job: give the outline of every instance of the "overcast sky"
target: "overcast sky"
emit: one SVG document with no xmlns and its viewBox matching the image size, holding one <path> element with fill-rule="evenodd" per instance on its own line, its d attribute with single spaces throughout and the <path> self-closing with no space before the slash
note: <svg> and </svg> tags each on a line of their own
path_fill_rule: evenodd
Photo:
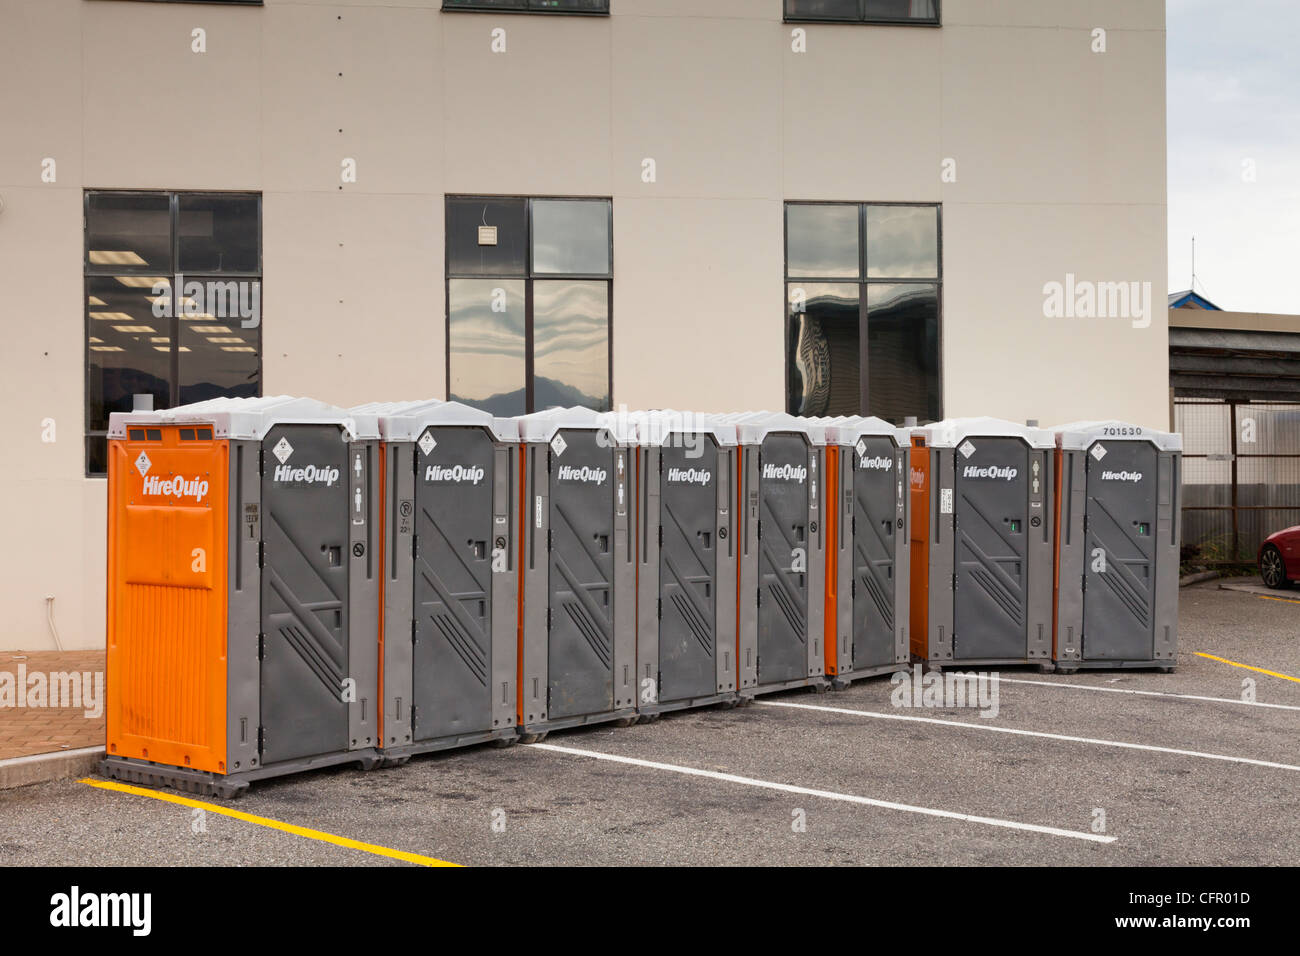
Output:
<svg viewBox="0 0 1300 956">
<path fill-rule="evenodd" d="M 1197 290 L 1225 310 L 1300 314 L 1300 0 L 1167 0 L 1169 268 L 1169 291 L 1189 289 L 1191 274 L 1190 237 L 1195 234 Z M 1243 162 L 1253 160 L 1256 181 L 1243 182 Z"/>
</svg>

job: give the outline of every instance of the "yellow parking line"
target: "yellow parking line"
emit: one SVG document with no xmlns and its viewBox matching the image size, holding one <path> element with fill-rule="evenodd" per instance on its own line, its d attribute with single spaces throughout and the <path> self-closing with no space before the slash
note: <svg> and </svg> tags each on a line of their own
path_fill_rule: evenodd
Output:
<svg viewBox="0 0 1300 956">
<path fill-rule="evenodd" d="M 460 865 L 430 857 L 354 840 L 332 834 L 234 810 L 223 806 L 116 782 L 87 779 L 78 782 L 97 788 L 147 797 L 222 815 L 245 822 L 268 827 L 298 836 L 424 866 L 447 867 Z"/>
<path fill-rule="evenodd" d="M 1233 661 L 1200 652 L 1193 652 L 1198 656 L 1256 672 L 1295 682 L 1300 683 L 1300 678 L 1291 676 Z"/>
<path fill-rule="evenodd" d="M 1256 597 L 1262 599 L 1274 600 L 1286 603 L 1300 604 L 1300 600 L 1279 597 L 1268 595 L 1258 595 L 1257 593 Z"/>
</svg>

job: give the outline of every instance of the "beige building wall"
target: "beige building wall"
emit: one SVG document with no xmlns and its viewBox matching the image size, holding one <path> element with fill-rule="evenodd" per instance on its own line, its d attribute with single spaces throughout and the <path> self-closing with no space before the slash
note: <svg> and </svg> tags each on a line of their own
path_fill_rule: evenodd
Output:
<svg viewBox="0 0 1300 956">
<path fill-rule="evenodd" d="M 52 648 L 47 603 L 65 648 L 103 646 L 105 481 L 84 478 L 83 189 L 253 189 L 264 193 L 264 394 L 303 393 L 339 403 L 445 395 L 443 196 L 451 192 L 614 197 L 614 402 L 710 409 L 784 407 L 783 202 L 804 199 L 942 202 L 944 412 L 1058 420 L 1109 415 L 1161 427 L 1167 418 L 1164 2 L 1160 0 L 944 0 L 942 28 L 804 24 L 807 52 L 796 54 L 780 0 L 612 0 L 609 18 L 441 13 L 439 0 L 269 1 L 260 8 L 102 0 L 0 0 L 0 265 L 0 313 L 7 321 L 0 390 L 11 425 L 0 484 L 17 532 L 0 560 L 1 648 Z M 1070 275 L 1089 281 L 1151 283 L 1150 321 L 1045 318 L 1044 285 Z M 344 158 L 357 161 L 358 182 L 339 182 Z M 505 29 L 506 53 L 490 51 L 494 28 Z M 191 52 L 193 30 L 205 30 L 207 53 Z M 657 182 L 641 181 L 644 159 L 656 161 Z M 1105 29 L 1106 53 L 1093 52 L 1096 28 Z M 955 162 L 956 181 L 941 180 L 944 160 Z"/>
</svg>

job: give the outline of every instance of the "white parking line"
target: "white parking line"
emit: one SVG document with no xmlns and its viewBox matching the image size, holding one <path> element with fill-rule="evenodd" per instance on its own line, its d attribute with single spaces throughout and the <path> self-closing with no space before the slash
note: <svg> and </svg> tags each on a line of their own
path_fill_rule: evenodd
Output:
<svg viewBox="0 0 1300 956">
<path fill-rule="evenodd" d="M 768 706 L 785 707 L 887 720 L 928 723 L 945 726 L 966 728 L 984 731 L 1127 749 L 1155 752 L 1300 772 L 1300 766 L 1249 758 L 1104 739 L 1060 734 L 910 715 L 881 713 L 845 708 L 777 701 L 758 700 L 753 703 Z"/>
<path fill-rule="evenodd" d="M 537 749 L 701 777 L 777 791 L 979 824 L 1106 844 L 1114 842 L 1117 837 L 942 810 L 763 780 L 732 774 L 605 753 L 536 742 L 528 749 Z"/>
<path fill-rule="evenodd" d="M 1300 711 L 1300 706 L 1269 703 L 1254 701 L 1246 701 L 1234 698 L 1224 698 L 1165 692 L 1084 685 L 1059 681 L 1045 681 L 1007 677 L 999 674 L 998 681 L 1002 682 L 1066 688 L 1146 696 L 1163 697 L 1210 702 L 1216 702 L 1296 711 Z"/>
</svg>

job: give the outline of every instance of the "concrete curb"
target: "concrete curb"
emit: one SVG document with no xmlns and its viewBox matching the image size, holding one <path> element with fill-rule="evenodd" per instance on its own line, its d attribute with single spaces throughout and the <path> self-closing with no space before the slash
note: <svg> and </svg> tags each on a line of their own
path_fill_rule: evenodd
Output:
<svg viewBox="0 0 1300 956">
<path fill-rule="evenodd" d="M 104 747 L 99 746 L 0 760 L 0 790 L 8 789 L 75 776 L 80 776 L 93 772 L 105 753 Z"/>
<path fill-rule="evenodd" d="M 1222 582 L 1218 585 L 1218 589 L 1262 596 L 1274 597 L 1284 600 L 1295 600 L 1300 597 L 1300 592 L 1296 592 L 1289 588 L 1276 590 L 1270 589 L 1257 580 L 1243 579 L 1236 579 Z"/>
<path fill-rule="evenodd" d="M 1212 580 L 1221 576 L 1222 572 L 1215 570 L 1210 570 L 1189 574 L 1181 577 L 1179 583 L 1179 587 L 1184 587 L 1205 581 Z"/>
</svg>

